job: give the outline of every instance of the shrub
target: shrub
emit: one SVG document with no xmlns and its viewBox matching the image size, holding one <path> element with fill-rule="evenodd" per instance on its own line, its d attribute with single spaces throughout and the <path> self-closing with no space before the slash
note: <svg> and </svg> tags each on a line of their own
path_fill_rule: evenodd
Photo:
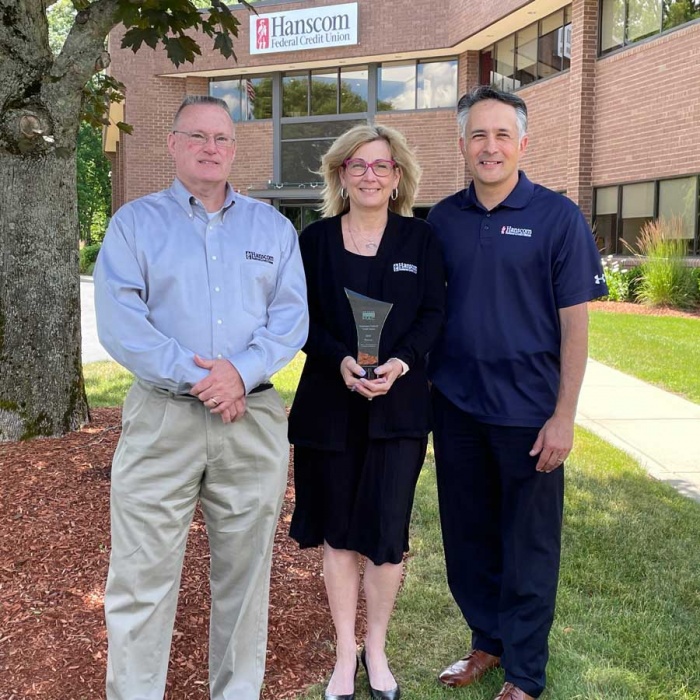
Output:
<svg viewBox="0 0 700 700">
<path fill-rule="evenodd" d="M 613 259 L 612 254 L 601 260 L 609 292 L 605 299 L 610 301 L 623 302 L 633 302 L 637 301 L 637 293 L 642 273 L 641 267 L 622 268 L 620 262 Z"/>
<path fill-rule="evenodd" d="M 100 243 L 89 245 L 87 245 L 80 249 L 79 268 L 81 274 L 91 274 L 100 249 Z"/>
<path fill-rule="evenodd" d="M 694 306 L 698 300 L 698 287 L 693 270 L 685 265 L 686 242 L 683 237 L 682 221 L 675 217 L 669 220 L 660 219 L 648 222 L 642 227 L 639 239 L 639 248 L 642 259 L 640 266 L 641 276 L 636 294 L 637 298 L 643 303 L 655 306 L 667 306 L 686 308 Z"/>
<path fill-rule="evenodd" d="M 620 263 L 614 260 L 611 254 L 601 261 L 609 293 L 605 299 L 612 301 L 621 302 L 631 301 L 631 296 L 629 286 L 629 270 L 621 268 Z"/>
</svg>

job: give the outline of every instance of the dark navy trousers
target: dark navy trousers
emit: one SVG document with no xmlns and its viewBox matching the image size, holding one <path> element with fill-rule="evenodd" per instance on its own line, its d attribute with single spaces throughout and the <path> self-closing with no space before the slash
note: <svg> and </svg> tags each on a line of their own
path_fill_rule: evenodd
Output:
<svg viewBox="0 0 700 700">
<path fill-rule="evenodd" d="M 506 679 L 534 697 L 541 695 L 545 685 L 545 669 L 548 658 L 548 636 L 553 621 L 560 560 L 564 483 L 563 466 L 548 474 L 534 471 L 538 458 L 528 456 L 538 434 L 539 428 L 500 426 L 480 422 L 461 410 L 433 387 L 434 443 L 441 522 L 449 587 L 472 632 L 472 647 L 500 657 Z"/>
</svg>

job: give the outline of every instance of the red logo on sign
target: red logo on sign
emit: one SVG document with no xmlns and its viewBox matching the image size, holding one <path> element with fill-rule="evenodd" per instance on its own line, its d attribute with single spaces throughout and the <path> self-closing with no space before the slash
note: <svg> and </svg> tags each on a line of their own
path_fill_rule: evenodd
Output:
<svg viewBox="0 0 700 700">
<path fill-rule="evenodd" d="M 256 49 L 265 49 L 269 48 L 269 18 L 258 18 L 256 30 Z"/>
</svg>

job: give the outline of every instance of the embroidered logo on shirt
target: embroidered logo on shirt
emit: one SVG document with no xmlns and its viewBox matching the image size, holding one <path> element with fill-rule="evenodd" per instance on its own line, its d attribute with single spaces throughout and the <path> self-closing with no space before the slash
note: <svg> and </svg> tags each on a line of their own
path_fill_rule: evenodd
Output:
<svg viewBox="0 0 700 700">
<path fill-rule="evenodd" d="M 253 260 L 267 263 L 274 264 L 274 256 L 270 255 L 263 254 L 251 251 L 246 251 L 245 255 L 247 260 Z"/>
<path fill-rule="evenodd" d="M 501 234 L 506 235 L 525 237 L 532 237 L 532 230 L 527 228 L 518 228 L 510 226 L 503 226 L 501 229 Z"/>
<path fill-rule="evenodd" d="M 416 265 L 407 263 L 394 263 L 393 268 L 393 272 L 402 272 L 400 271 L 410 272 L 414 274 L 417 274 L 418 269 Z"/>
<path fill-rule="evenodd" d="M 605 283 L 605 278 L 604 274 L 600 275 L 596 274 L 594 277 L 595 283 L 597 285 L 601 285 L 599 284 Z"/>
</svg>

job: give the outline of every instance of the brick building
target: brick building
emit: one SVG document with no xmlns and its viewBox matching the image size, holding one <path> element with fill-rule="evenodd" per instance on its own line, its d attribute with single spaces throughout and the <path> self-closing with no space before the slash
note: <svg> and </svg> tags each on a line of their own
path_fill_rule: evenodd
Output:
<svg viewBox="0 0 700 700">
<path fill-rule="evenodd" d="M 473 85 L 488 83 L 516 92 L 526 100 L 530 112 L 529 145 L 523 166 L 530 178 L 571 197 L 595 223 L 601 251 L 626 253 L 622 239 L 633 245 L 643 222 L 661 216 L 680 216 L 689 254 L 700 254 L 699 213 L 700 181 L 700 2 L 692 0 L 502 0 L 498 3 L 470 0 L 407 3 L 403 0 L 339 2 L 332 0 L 261 0 L 257 16 L 241 6 L 232 6 L 242 25 L 234 46 L 238 60 L 227 60 L 208 48 L 212 41 L 202 36 L 203 57 L 176 70 L 161 50 L 120 50 L 121 28 L 110 34 L 111 73 L 127 86 L 125 105 L 115 105 L 113 117 L 132 124 L 135 132 L 129 137 L 110 127 L 105 134 L 105 149 L 113 162 L 114 206 L 168 185 L 174 172 L 164 144 L 174 111 L 186 94 L 213 94 L 226 100 L 237 123 L 237 153 L 231 181 L 241 192 L 273 202 L 300 227 L 316 216 L 319 187 L 314 170 L 330 140 L 354 123 L 368 120 L 398 127 L 414 146 L 424 171 L 416 208 L 419 215 L 441 198 L 465 186 L 470 179 L 458 149 L 455 110 L 457 98 Z"/>
</svg>

